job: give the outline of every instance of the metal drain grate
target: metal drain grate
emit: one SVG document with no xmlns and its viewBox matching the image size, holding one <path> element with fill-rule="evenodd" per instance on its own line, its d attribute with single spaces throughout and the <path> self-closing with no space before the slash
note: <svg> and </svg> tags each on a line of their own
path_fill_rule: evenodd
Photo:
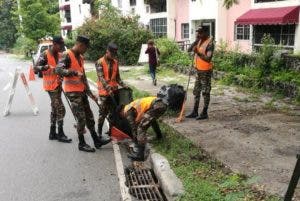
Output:
<svg viewBox="0 0 300 201">
<path fill-rule="evenodd" d="M 151 170 L 152 169 L 138 168 L 127 168 L 125 169 L 126 181 L 126 185 L 128 186 L 130 194 L 132 195 L 136 198 L 140 200 L 147 201 L 167 201 L 158 184 L 157 180 Z"/>
</svg>

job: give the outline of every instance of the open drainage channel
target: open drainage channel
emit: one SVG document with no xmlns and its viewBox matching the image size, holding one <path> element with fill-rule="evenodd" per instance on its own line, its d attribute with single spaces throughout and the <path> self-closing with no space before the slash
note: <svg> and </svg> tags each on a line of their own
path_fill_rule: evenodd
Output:
<svg viewBox="0 0 300 201">
<path fill-rule="evenodd" d="M 151 169 L 135 167 L 129 167 L 125 169 L 126 183 L 129 189 L 130 194 L 139 200 L 146 201 L 167 201 L 167 200 L 160 187 L 154 173 Z"/>
</svg>

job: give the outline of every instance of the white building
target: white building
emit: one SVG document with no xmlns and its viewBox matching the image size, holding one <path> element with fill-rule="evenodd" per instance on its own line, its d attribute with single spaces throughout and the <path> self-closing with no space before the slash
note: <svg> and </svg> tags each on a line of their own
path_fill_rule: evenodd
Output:
<svg viewBox="0 0 300 201">
<path fill-rule="evenodd" d="M 85 21 L 87 19 L 91 17 L 90 10 L 90 4 L 86 3 L 84 3 L 84 5 L 82 0 L 59 0 L 60 17 L 61 21 L 61 33 L 62 37 L 72 37 L 72 30 L 73 30 L 82 25 Z"/>
<path fill-rule="evenodd" d="M 175 30 L 176 0 L 147 0 L 149 1 L 141 0 L 112 0 L 112 5 L 117 8 L 121 11 L 123 15 L 128 15 L 132 14 L 140 16 L 139 22 L 145 26 L 151 29 L 155 36 L 167 36 L 171 38 L 175 39 Z"/>
</svg>

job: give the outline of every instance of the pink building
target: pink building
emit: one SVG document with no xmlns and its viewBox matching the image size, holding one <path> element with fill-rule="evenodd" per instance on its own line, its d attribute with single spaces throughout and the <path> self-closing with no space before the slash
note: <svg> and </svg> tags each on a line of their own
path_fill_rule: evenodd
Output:
<svg viewBox="0 0 300 201">
<path fill-rule="evenodd" d="M 275 44 L 296 52 L 300 51 L 300 28 L 299 24 L 300 18 L 299 12 L 300 8 L 300 0 L 243 0 L 237 5 L 235 5 L 226 12 L 226 34 L 223 40 L 227 41 L 231 48 L 238 47 L 239 50 L 246 52 L 250 52 L 261 46 L 261 41 L 265 33 L 268 34 L 274 39 Z"/>
<path fill-rule="evenodd" d="M 185 0 L 177 0 L 176 3 L 176 20 L 175 18 L 176 28 L 175 37 L 176 41 L 184 41 L 189 40 L 190 36 L 189 31 L 190 33 L 189 18 L 189 1 Z"/>
<path fill-rule="evenodd" d="M 227 42 L 230 48 L 238 48 L 242 51 L 246 52 L 250 52 L 252 48 L 251 46 L 252 46 L 250 35 L 250 27 L 248 26 L 241 26 L 237 25 L 236 27 L 235 23 L 236 19 L 242 15 L 246 12 L 251 9 L 251 0 L 243 0 L 241 4 L 240 2 L 239 4 L 234 6 L 227 11 L 227 28 L 226 26 L 227 32 L 227 37 L 225 41 Z M 249 35 L 243 33 L 247 33 L 248 31 L 249 28 Z"/>
</svg>

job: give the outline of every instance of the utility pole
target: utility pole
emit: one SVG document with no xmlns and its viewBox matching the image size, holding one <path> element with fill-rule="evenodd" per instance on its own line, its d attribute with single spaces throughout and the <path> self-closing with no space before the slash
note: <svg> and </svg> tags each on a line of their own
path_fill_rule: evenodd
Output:
<svg viewBox="0 0 300 201">
<path fill-rule="evenodd" d="M 21 8 L 20 1 L 21 0 L 17 0 L 17 4 L 18 12 L 19 20 L 20 24 L 21 36 L 24 36 L 23 32 L 22 19 L 22 15 L 20 13 Z"/>
</svg>

